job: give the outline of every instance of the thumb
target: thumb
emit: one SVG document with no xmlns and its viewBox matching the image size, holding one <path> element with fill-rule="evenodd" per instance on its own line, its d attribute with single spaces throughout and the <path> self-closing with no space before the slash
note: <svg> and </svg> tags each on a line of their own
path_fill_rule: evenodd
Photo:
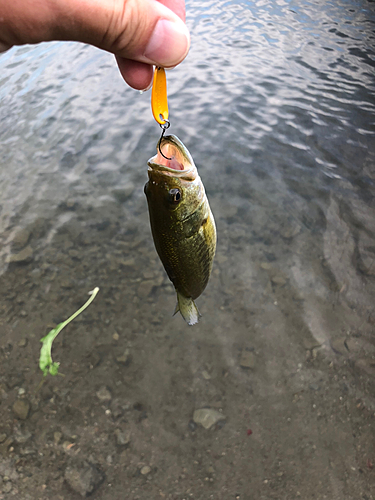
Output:
<svg viewBox="0 0 375 500">
<path fill-rule="evenodd" d="M 94 39 L 91 43 L 120 57 L 148 64 L 166 67 L 172 67 L 178 64 L 186 57 L 190 44 L 190 38 L 188 30 L 184 22 L 170 9 L 158 1 L 154 0 L 115 0 L 115 10 L 112 2 L 102 2 L 106 4 L 111 3 L 111 12 L 106 21 L 106 16 L 102 16 L 99 20 L 92 19 Z M 102 36 L 95 34 L 96 29 L 102 31 Z M 95 27 L 95 22 L 100 25 Z M 91 21 L 86 18 L 86 22 Z"/>
<path fill-rule="evenodd" d="M 189 50 L 190 40 L 186 25 L 173 10 L 181 14 L 184 9 L 184 0 L 39 0 L 38 10 L 28 0 L 0 0 L 0 50 L 5 50 L 11 46 L 54 40 L 67 40 L 87 43 L 113 53 L 117 56 L 134 60 L 140 62 L 168 67 L 174 66 L 183 60 Z M 161 2 L 166 2 L 169 8 Z"/>
</svg>

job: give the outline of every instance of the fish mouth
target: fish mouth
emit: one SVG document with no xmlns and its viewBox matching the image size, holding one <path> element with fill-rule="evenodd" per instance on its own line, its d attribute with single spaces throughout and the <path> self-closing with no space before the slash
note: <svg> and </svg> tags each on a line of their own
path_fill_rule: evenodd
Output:
<svg viewBox="0 0 375 500">
<path fill-rule="evenodd" d="M 180 177 L 184 177 L 188 174 L 192 174 L 196 168 L 193 160 L 189 152 L 182 142 L 175 135 L 170 135 L 162 138 L 157 147 L 157 154 L 148 161 L 149 170 L 155 170 Z"/>
</svg>

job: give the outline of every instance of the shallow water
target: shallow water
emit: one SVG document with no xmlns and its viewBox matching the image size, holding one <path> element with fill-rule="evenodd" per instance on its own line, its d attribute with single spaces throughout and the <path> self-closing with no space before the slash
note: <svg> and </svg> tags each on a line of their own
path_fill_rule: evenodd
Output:
<svg viewBox="0 0 375 500">
<path fill-rule="evenodd" d="M 43 461 L 53 457 L 58 470 L 87 457 L 105 474 L 106 479 L 94 494 L 95 498 L 121 498 L 125 487 L 129 498 L 279 498 L 375 498 L 372 463 L 375 459 L 373 432 L 375 357 L 374 327 L 375 255 L 374 183 L 375 179 L 375 7 L 370 1 L 229 1 L 201 2 L 194 0 L 187 3 L 188 23 L 192 36 L 192 48 L 186 61 L 168 74 L 171 132 L 179 136 L 192 153 L 205 185 L 218 228 L 217 258 L 208 288 L 197 302 L 203 316 L 199 325 L 189 329 L 180 317 L 172 317 L 176 297 L 153 248 L 143 188 L 148 158 L 153 155 L 160 132 L 151 115 L 148 93 L 140 94 L 123 84 L 111 55 L 73 42 L 14 48 L 0 57 L 0 244 L 2 359 L 0 374 L 7 396 L 1 407 L 4 434 L 15 433 L 9 410 L 22 387 L 31 403 L 31 415 L 24 425 L 33 433 L 33 448 L 50 447 L 41 461 L 42 476 L 30 475 L 39 494 L 28 498 L 72 497 L 63 474 L 52 473 Z M 94 304 L 57 342 L 56 352 L 66 379 L 50 380 L 46 394 L 33 394 L 38 381 L 38 339 L 77 308 L 95 285 L 102 289 Z M 210 431 L 192 421 L 194 410 L 207 407 L 219 409 L 226 418 Z M 78 437 L 77 454 L 63 450 L 43 431 Z M 33 472 L 34 462 L 16 445 L 7 457 L 14 465 L 21 456 L 24 469 Z M 130 434 L 130 444 L 123 446 L 113 438 L 116 428 Z M 94 395 L 104 383 L 112 397 L 104 402 Z M 14 479 L 13 497 L 25 488 Z M 25 350 L 16 346 L 24 337 L 29 340 Z M 145 464 L 152 468 L 149 474 L 138 473 Z"/>
</svg>

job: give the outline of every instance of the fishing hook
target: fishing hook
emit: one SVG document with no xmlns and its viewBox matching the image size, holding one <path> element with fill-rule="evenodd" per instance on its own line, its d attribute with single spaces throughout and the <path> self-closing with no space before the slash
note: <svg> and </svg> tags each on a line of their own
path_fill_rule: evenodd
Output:
<svg viewBox="0 0 375 500">
<path fill-rule="evenodd" d="M 165 156 L 161 150 L 161 141 L 166 131 L 170 126 L 170 122 L 168 120 L 164 120 L 166 121 L 162 124 L 160 124 L 160 126 L 162 129 L 162 133 L 158 143 L 158 148 L 160 153 L 164 158 L 168 160 L 172 160 L 172 158 L 169 158 Z M 162 114 L 161 116 L 160 114 L 160 118 L 163 118 Z"/>
</svg>

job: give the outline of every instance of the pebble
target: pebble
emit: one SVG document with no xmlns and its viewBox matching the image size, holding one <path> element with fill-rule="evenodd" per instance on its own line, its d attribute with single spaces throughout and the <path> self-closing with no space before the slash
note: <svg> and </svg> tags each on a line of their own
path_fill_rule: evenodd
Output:
<svg viewBox="0 0 375 500">
<path fill-rule="evenodd" d="M 129 364 L 130 360 L 130 350 L 127 348 L 121 356 L 116 357 L 116 361 L 119 363 L 126 365 Z"/>
<path fill-rule="evenodd" d="M 29 245 L 24 248 L 24 249 L 17 253 L 13 254 L 9 257 L 9 263 L 26 263 L 32 260 L 33 254 L 33 250 L 30 245 Z"/>
<path fill-rule="evenodd" d="M 18 429 L 14 432 L 14 437 L 15 441 L 19 444 L 23 444 L 27 442 L 32 436 L 31 432 L 27 431 L 29 430 L 24 430 Z"/>
<path fill-rule="evenodd" d="M 4 442 L 6 438 L 6 434 L 0 434 L 0 443 L 3 443 Z"/>
<path fill-rule="evenodd" d="M 301 230 L 301 227 L 296 225 L 295 226 L 291 226 L 287 228 L 283 231 L 281 232 L 281 236 L 284 238 L 288 239 L 293 237 L 299 234 Z"/>
<path fill-rule="evenodd" d="M 68 466 L 65 471 L 64 476 L 66 481 L 73 490 L 78 493 L 83 497 L 86 497 L 93 493 L 100 485 L 104 480 L 104 474 L 100 471 L 93 465 L 85 462 L 77 467 Z"/>
<path fill-rule="evenodd" d="M 256 359 L 254 353 L 250 351 L 243 349 L 241 353 L 240 364 L 241 368 L 254 369 Z"/>
<path fill-rule="evenodd" d="M 193 421 L 198 424 L 202 425 L 205 429 L 209 429 L 218 422 L 227 418 L 223 414 L 218 411 L 214 409 L 206 408 L 202 408 L 204 409 L 199 409 L 194 411 L 193 417 Z"/>
<path fill-rule="evenodd" d="M 333 340 L 331 340 L 330 345 L 332 349 L 336 354 L 347 355 L 349 354 L 349 352 L 345 345 L 346 337 L 340 337 L 342 338 L 337 338 Z"/>
<path fill-rule="evenodd" d="M 205 380 L 209 380 L 211 379 L 211 375 L 205 370 L 203 370 L 202 373 L 202 375 Z"/>
<path fill-rule="evenodd" d="M 375 367 L 372 358 L 362 358 L 355 361 L 355 366 L 365 371 L 368 375 L 373 376 L 375 376 Z"/>
<path fill-rule="evenodd" d="M 12 240 L 12 243 L 15 247 L 22 248 L 27 244 L 30 238 L 31 232 L 27 229 L 22 229 L 16 233 Z"/>
<path fill-rule="evenodd" d="M 197 424 L 192 420 L 190 420 L 188 424 L 189 430 L 193 432 L 197 429 Z"/>
<path fill-rule="evenodd" d="M 26 420 L 28 416 L 30 409 L 30 403 L 25 399 L 19 399 L 14 403 L 13 407 L 13 411 L 16 417 L 22 420 Z"/>
<path fill-rule="evenodd" d="M 226 255 L 222 254 L 217 254 L 215 257 L 216 262 L 219 264 L 225 264 L 223 263 L 227 262 L 228 258 Z"/>
<path fill-rule="evenodd" d="M 145 280 L 139 285 L 138 292 L 138 296 L 142 299 L 146 298 L 151 292 L 155 284 L 153 280 Z"/>
<path fill-rule="evenodd" d="M 281 287 L 285 285 L 287 282 L 287 281 L 284 277 L 280 275 L 276 275 L 271 278 L 272 283 Z"/>
<path fill-rule="evenodd" d="M 119 261 L 119 264 L 126 267 L 134 267 L 135 265 L 135 260 L 134 258 L 130 258 L 128 259 L 124 259 Z"/>
<path fill-rule="evenodd" d="M 270 263 L 266 262 L 262 262 L 260 265 L 260 267 L 264 270 L 270 270 L 272 269 L 272 265 Z"/>
<path fill-rule="evenodd" d="M 96 393 L 97 398 L 102 402 L 107 402 L 111 400 L 112 398 L 110 391 L 107 389 L 108 388 L 104 386 L 100 388 Z"/>
<path fill-rule="evenodd" d="M 130 442 L 130 433 L 126 432 L 121 431 L 123 430 L 117 429 L 114 432 L 116 439 L 117 444 L 121 446 L 125 446 L 129 444 Z"/>
<path fill-rule="evenodd" d="M 12 489 L 12 486 L 11 482 L 6 482 L 2 488 L 2 491 L 5 493 L 10 493 Z"/>
<path fill-rule="evenodd" d="M 53 437 L 54 435 L 54 442 L 57 446 L 58 445 L 62 437 L 62 433 L 59 431 L 55 431 Z"/>
<path fill-rule="evenodd" d="M 81 254 L 82 253 L 75 249 L 71 249 L 68 251 L 68 255 L 73 258 L 78 258 Z"/>
<path fill-rule="evenodd" d="M 120 337 L 118 333 L 116 331 L 112 336 L 113 340 L 118 341 Z"/>
<path fill-rule="evenodd" d="M 140 473 L 143 475 L 148 475 L 151 471 L 151 467 L 146 465 L 141 468 Z"/>
<path fill-rule="evenodd" d="M 28 339 L 26 338 L 21 339 L 18 343 L 18 346 L 21 347 L 26 347 L 28 342 Z"/>
</svg>

